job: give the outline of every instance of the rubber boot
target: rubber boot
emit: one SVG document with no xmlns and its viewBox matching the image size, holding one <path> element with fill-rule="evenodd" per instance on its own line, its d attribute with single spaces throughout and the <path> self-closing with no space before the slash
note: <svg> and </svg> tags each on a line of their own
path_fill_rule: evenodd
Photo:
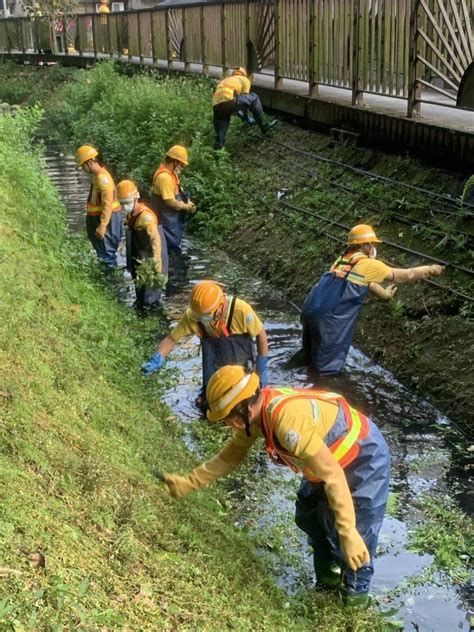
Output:
<svg viewBox="0 0 474 632">
<path fill-rule="evenodd" d="M 243 123 L 245 123 L 249 125 L 255 125 L 256 121 L 254 117 L 249 113 L 244 111 L 245 110 L 238 110 L 237 112 L 236 110 L 236 115 L 241 119 Z"/>
<path fill-rule="evenodd" d="M 255 115 L 255 120 L 262 133 L 265 133 L 272 128 L 277 124 L 277 120 L 275 119 L 266 122 L 263 114 L 257 114 L 259 115 Z"/>
<path fill-rule="evenodd" d="M 316 583 L 317 587 L 329 589 L 335 589 L 341 586 L 341 571 L 338 565 L 333 561 L 321 561 L 314 557 L 314 565 L 316 576 Z"/>
</svg>

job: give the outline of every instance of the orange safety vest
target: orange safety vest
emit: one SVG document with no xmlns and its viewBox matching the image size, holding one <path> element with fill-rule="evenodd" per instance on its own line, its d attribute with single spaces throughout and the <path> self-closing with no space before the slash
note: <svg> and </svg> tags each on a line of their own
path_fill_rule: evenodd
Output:
<svg viewBox="0 0 474 632">
<path fill-rule="evenodd" d="M 179 178 L 175 172 L 170 170 L 165 164 L 161 164 L 155 172 L 153 176 L 152 183 L 153 188 L 156 180 L 161 173 L 165 172 L 171 176 L 173 180 L 174 186 L 174 192 L 176 197 L 180 192 L 180 182 Z"/>
<path fill-rule="evenodd" d="M 322 482 L 319 478 L 315 477 L 309 467 L 298 467 L 295 463 L 295 456 L 280 446 L 275 435 L 278 414 L 287 402 L 299 399 L 321 399 L 342 406 L 347 426 L 347 432 L 332 444 L 328 446 L 334 457 L 343 469 L 355 460 L 359 453 L 358 441 L 366 437 L 369 431 L 368 418 L 348 404 L 344 397 L 337 393 L 315 390 L 279 387 L 281 388 L 263 388 L 262 424 L 265 440 L 265 447 L 269 457 L 277 465 L 285 465 L 291 468 L 294 472 L 301 471 L 310 482 Z"/>
<path fill-rule="evenodd" d="M 97 216 L 102 214 L 103 209 L 102 196 L 99 188 L 95 186 L 95 177 L 91 185 L 87 201 L 87 215 Z M 121 210 L 121 206 L 118 200 L 117 195 L 116 187 L 114 185 L 112 208 L 112 212 L 117 212 Z"/>
<path fill-rule="evenodd" d="M 352 268 L 360 261 L 363 259 L 369 258 L 364 253 L 357 252 L 348 258 L 345 258 L 343 255 L 338 258 L 333 265 L 330 270 L 335 276 L 340 277 L 345 279 L 350 277 L 351 274 L 358 277 L 363 278 L 362 276 L 352 272 Z"/>
</svg>

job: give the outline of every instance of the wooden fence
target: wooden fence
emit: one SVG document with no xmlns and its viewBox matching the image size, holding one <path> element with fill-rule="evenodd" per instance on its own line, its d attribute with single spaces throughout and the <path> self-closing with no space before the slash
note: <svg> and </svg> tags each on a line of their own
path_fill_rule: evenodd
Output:
<svg viewBox="0 0 474 632">
<path fill-rule="evenodd" d="M 225 2 L 187 5 L 107 14 L 84 14 L 68 17 L 45 18 L 41 17 L 0 19 L 0 53 L 42 53 L 136 58 L 187 70 L 193 65 L 201 65 L 197 69 L 206 73 L 211 65 L 224 69 L 245 65 L 253 72 L 262 71 L 273 75 L 276 89 L 283 89 L 288 80 L 306 82 L 310 96 L 316 95 L 320 86 L 351 90 L 353 105 L 361 104 L 364 93 L 406 99 L 408 117 L 418 113 L 421 103 L 428 102 L 451 107 L 468 107 L 474 96 L 462 96 L 461 86 L 474 83 L 474 0 L 229 0 Z"/>
</svg>

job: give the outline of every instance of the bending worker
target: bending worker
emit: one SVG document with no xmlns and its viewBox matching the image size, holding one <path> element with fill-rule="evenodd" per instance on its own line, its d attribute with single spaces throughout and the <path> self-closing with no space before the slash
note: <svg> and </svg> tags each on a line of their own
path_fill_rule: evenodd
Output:
<svg viewBox="0 0 474 632">
<path fill-rule="evenodd" d="M 180 174 L 183 167 L 188 165 L 188 151 L 184 146 L 174 145 L 168 151 L 163 162 L 156 171 L 153 177 L 151 203 L 152 208 L 158 215 L 159 223 L 163 228 L 169 253 L 179 250 L 183 238 L 186 219 L 188 214 L 195 214 L 196 206 L 190 199 L 188 194 L 183 191 L 180 185 Z"/>
<path fill-rule="evenodd" d="M 76 155 L 77 164 L 86 173 L 91 176 L 91 185 L 87 203 L 86 227 L 88 236 L 98 256 L 109 268 L 117 267 L 117 258 L 116 254 L 122 237 L 122 217 L 120 212 L 121 208 L 117 196 L 115 184 L 110 174 L 104 166 L 97 160 L 98 152 L 93 146 L 85 145 L 78 148 Z"/>
<path fill-rule="evenodd" d="M 250 91 L 251 83 L 246 70 L 241 67 L 232 72 L 231 76 L 224 79 L 219 82 L 213 96 L 212 102 L 213 108 L 213 121 L 215 133 L 215 140 L 214 149 L 219 150 L 224 147 L 232 113 L 237 114 L 245 122 L 251 123 L 256 122 L 263 134 L 275 125 L 277 120 L 264 121 L 263 109 L 258 95 Z"/>
<path fill-rule="evenodd" d="M 263 437 L 268 455 L 275 464 L 288 466 L 294 471 L 301 471 L 303 476 L 296 503 L 295 519 L 297 526 L 307 534 L 314 551 L 314 564 L 318 586 L 330 588 L 343 584 L 348 604 L 362 604 L 367 602 L 370 584 L 374 570 L 373 561 L 389 491 L 390 459 L 386 443 L 378 429 L 365 415 L 351 407 L 341 395 L 323 391 L 277 387 L 259 388 L 259 377 L 254 373 L 249 373 L 239 366 L 225 366 L 214 373 L 207 386 L 208 418 L 211 422 L 223 421 L 234 430 L 233 436 L 216 456 L 184 476 L 172 474 L 163 475 L 171 496 L 180 497 L 205 486 L 234 470 L 243 460 L 258 437 Z"/>
<path fill-rule="evenodd" d="M 256 367 L 262 386 L 268 384 L 268 345 L 266 332 L 258 316 L 249 304 L 235 296 L 227 296 L 215 281 L 205 280 L 195 285 L 191 292 L 189 306 L 174 329 L 159 345 L 150 361 L 142 365 L 142 372 L 148 376 L 163 366 L 165 359 L 175 346 L 178 341 L 187 336 L 197 335 L 201 338 L 202 352 L 203 386 L 195 404 L 202 409 L 206 408 L 205 394 L 209 380 L 217 369 L 230 363 L 246 367 Z"/>
<path fill-rule="evenodd" d="M 127 268 L 135 281 L 136 295 L 136 308 L 141 309 L 151 309 L 159 305 L 162 289 L 166 283 L 168 272 L 168 258 L 163 229 L 159 224 L 155 213 L 138 200 L 140 195 L 134 182 L 127 180 L 122 180 L 117 187 L 118 198 L 126 214 L 126 224 L 127 228 L 126 237 Z M 141 265 L 148 261 L 153 262 L 153 269 L 157 277 L 154 283 L 147 285 L 137 282 L 137 274 Z"/>
<path fill-rule="evenodd" d="M 381 300 L 388 301 L 392 299 L 397 290 L 395 283 L 403 283 L 440 276 L 445 268 L 440 265 L 430 265 L 404 269 L 392 268 L 376 258 L 376 243 L 381 243 L 370 225 L 361 224 L 353 227 L 349 233 L 345 251 L 336 261 L 329 272 L 324 273 L 315 286 L 310 290 L 303 304 L 301 318 L 303 326 L 303 347 L 308 362 L 322 375 L 336 374 L 343 368 L 350 346 L 364 300 L 368 292 Z M 384 288 L 379 284 L 385 281 L 393 282 Z"/>
</svg>

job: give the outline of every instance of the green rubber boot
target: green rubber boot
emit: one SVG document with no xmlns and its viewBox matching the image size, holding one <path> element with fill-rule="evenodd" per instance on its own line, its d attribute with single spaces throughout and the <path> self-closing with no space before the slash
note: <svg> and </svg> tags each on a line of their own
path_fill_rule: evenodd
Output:
<svg viewBox="0 0 474 632">
<path fill-rule="evenodd" d="M 315 559 L 314 561 L 314 565 L 316 576 L 316 583 L 317 587 L 329 589 L 335 589 L 341 587 L 341 571 L 338 565 L 333 561 L 323 561 Z"/>
</svg>

